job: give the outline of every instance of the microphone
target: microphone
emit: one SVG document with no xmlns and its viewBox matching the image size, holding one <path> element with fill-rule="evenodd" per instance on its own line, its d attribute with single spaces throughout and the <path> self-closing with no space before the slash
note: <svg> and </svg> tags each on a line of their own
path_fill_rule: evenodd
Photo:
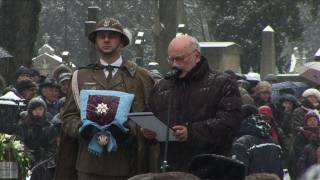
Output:
<svg viewBox="0 0 320 180">
<path fill-rule="evenodd" d="M 168 79 L 166 80 L 171 79 L 172 79 L 180 75 L 182 71 L 181 69 L 177 67 L 173 67 L 171 71 L 167 72 L 164 76 L 164 79 Z"/>
</svg>

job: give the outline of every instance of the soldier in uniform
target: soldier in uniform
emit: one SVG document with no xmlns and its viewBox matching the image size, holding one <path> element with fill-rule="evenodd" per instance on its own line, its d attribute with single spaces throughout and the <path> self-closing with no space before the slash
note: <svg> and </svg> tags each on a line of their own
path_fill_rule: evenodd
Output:
<svg viewBox="0 0 320 180">
<path fill-rule="evenodd" d="M 124 31 L 122 26 L 118 20 L 111 18 L 107 18 L 97 23 L 96 29 L 88 35 L 89 40 L 95 44 L 96 49 L 100 52 L 101 56 L 98 63 L 89 65 L 74 72 L 72 80 L 72 87 L 67 96 L 65 110 L 62 114 L 62 128 L 65 133 L 70 136 L 77 139 L 79 145 L 76 160 L 76 173 L 79 180 L 119 180 L 126 179 L 136 174 L 149 171 L 143 162 L 145 162 L 146 153 L 143 147 L 145 140 L 140 131 L 133 122 L 127 121 L 127 127 L 130 131 L 126 134 L 118 133 L 116 128 L 111 131 L 117 141 L 118 147 L 117 152 L 108 153 L 104 153 L 101 157 L 90 154 L 87 149 L 88 144 L 88 140 L 79 136 L 80 118 L 79 105 L 79 92 L 84 89 L 110 90 L 119 91 L 130 93 L 135 95 L 134 101 L 131 110 L 135 112 L 145 111 L 149 93 L 154 84 L 152 78 L 148 75 L 148 71 L 125 59 L 121 55 L 122 51 L 129 43 L 128 35 Z M 68 175 L 60 175 L 61 179 L 65 178 Z M 64 154 L 71 154 L 69 152 Z M 65 157 L 67 160 L 69 157 Z"/>
</svg>

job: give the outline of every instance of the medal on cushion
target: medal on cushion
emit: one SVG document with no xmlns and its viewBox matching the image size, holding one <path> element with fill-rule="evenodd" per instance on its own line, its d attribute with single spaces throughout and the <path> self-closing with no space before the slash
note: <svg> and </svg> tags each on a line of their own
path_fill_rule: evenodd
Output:
<svg viewBox="0 0 320 180">
<path fill-rule="evenodd" d="M 103 146 L 107 145 L 108 141 L 108 137 L 104 134 L 102 134 L 97 137 L 98 143 L 99 145 Z"/>
</svg>

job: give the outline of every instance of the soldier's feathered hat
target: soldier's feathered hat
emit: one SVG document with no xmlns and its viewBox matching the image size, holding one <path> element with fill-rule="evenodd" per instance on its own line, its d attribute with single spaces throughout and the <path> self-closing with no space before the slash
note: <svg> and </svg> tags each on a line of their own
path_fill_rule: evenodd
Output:
<svg viewBox="0 0 320 180">
<path fill-rule="evenodd" d="M 128 30 L 125 30 L 119 21 L 113 18 L 105 18 L 97 23 L 96 26 L 96 27 L 93 31 L 88 34 L 88 39 L 93 43 L 95 43 L 96 36 L 98 31 L 111 31 L 119 33 L 121 36 L 122 41 L 124 46 L 127 46 L 130 42 L 129 34 Z"/>
</svg>

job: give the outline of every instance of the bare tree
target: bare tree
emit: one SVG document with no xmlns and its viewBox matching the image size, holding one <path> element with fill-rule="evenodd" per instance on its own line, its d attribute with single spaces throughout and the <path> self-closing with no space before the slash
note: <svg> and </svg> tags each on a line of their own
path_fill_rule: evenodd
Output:
<svg viewBox="0 0 320 180">
<path fill-rule="evenodd" d="M 0 46 L 4 47 L 8 52 L 14 56 L 14 61 L 10 61 L 7 72 L 10 72 L 4 75 L 6 79 L 12 80 L 14 73 L 13 73 L 19 66 L 23 65 L 27 67 L 30 67 L 32 63 L 32 59 L 34 52 L 34 44 L 36 40 L 38 29 L 38 24 L 39 14 L 41 9 L 41 5 L 40 0 L 2 0 L 0 10 Z M 2 68 L 0 72 L 5 72 Z"/>
</svg>

